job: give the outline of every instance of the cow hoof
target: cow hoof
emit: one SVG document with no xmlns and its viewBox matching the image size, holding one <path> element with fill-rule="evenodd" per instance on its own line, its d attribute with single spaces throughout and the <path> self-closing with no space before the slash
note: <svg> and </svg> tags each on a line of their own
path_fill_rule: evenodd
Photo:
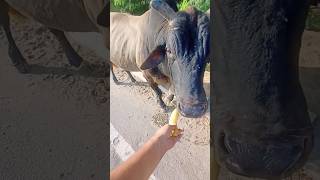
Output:
<svg viewBox="0 0 320 180">
<path fill-rule="evenodd" d="M 166 99 L 166 103 L 171 106 L 175 106 L 176 108 L 176 101 L 173 94 L 171 94 L 167 96 Z"/>
<path fill-rule="evenodd" d="M 137 81 L 136 80 L 129 71 L 126 71 L 127 74 L 129 79 L 130 79 L 133 84 L 135 84 Z"/>
<path fill-rule="evenodd" d="M 170 112 L 168 107 L 164 108 L 162 108 L 162 112 L 165 113 L 169 113 Z"/>
<path fill-rule="evenodd" d="M 170 102 L 172 102 L 174 99 L 174 95 L 172 94 L 170 94 L 167 96 L 167 100 Z"/>
<path fill-rule="evenodd" d="M 28 73 L 30 69 L 28 64 L 26 62 L 22 62 L 15 65 L 15 66 L 20 73 L 24 74 Z"/>
<path fill-rule="evenodd" d="M 176 100 L 172 100 L 170 103 L 172 106 L 177 107 L 177 101 Z"/>
<path fill-rule="evenodd" d="M 315 123 L 318 117 L 317 116 L 314 112 L 308 111 L 311 122 L 313 125 Z"/>
<path fill-rule="evenodd" d="M 138 82 L 134 79 L 131 79 L 131 81 L 134 85 L 135 84 Z"/>
<path fill-rule="evenodd" d="M 164 113 L 166 113 L 170 112 L 170 107 L 169 107 L 164 104 L 160 104 L 161 108 L 162 109 Z"/>
<path fill-rule="evenodd" d="M 77 54 L 66 54 L 67 57 L 70 64 L 71 65 L 75 67 L 79 67 L 83 61 L 83 59 Z"/>
<path fill-rule="evenodd" d="M 113 80 L 116 85 L 120 85 L 120 83 L 117 79 L 113 79 Z"/>
<path fill-rule="evenodd" d="M 20 73 L 27 73 L 29 72 L 29 68 L 27 63 L 26 61 L 20 52 L 17 48 L 18 47 L 13 46 L 9 46 L 8 53 L 12 63 L 17 69 Z"/>
</svg>

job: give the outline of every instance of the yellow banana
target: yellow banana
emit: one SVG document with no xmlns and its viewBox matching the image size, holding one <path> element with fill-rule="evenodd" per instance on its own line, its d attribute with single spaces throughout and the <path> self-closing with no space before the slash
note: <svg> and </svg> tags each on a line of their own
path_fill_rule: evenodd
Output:
<svg viewBox="0 0 320 180">
<path fill-rule="evenodd" d="M 179 113 L 177 109 L 174 109 L 172 113 L 171 114 L 169 121 L 169 125 L 177 125 L 177 122 L 179 117 Z"/>
<path fill-rule="evenodd" d="M 171 133 L 171 137 L 177 137 L 180 133 L 181 130 L 177 128 L 177 122 L 180 115 L 179 114 L 178 110 L 176 109 L 175 108 L 171 114 L 169 121 L 169 125 L 171 126 L 175 126 Z"/>
</svg>

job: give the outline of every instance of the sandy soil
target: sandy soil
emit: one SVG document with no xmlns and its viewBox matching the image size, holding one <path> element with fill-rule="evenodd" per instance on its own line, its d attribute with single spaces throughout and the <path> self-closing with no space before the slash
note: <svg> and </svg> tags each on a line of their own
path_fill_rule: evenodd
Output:
<svg viewBox="0 0 320 180">
<path fill-rule="evenodd" d="M 309 67 L 311 68 L 320 67 L 320 32 L 306 31 L 305 31 L 303 35 L 302 48 L 301 47 L 300 58 L 300 62 L 299 62 L 301 67 Z"/>
<path fill-rule="evenodd" d="M 31 66 L 31 74 L 19 74 L 10 62 L 7 53 L 7 41 L 2 30 L 0 32 L 0 155 L 0 179 L 106 179 L 106 167 L 107 158 L 106 153 L 108 127 L 107 122 L 108 112 L 107 105 L 109 93 L 105 70 L 104 60 L 95 56 L 96 55 L 76 45 L 76 49 L 86 61 L 79 69 L 75 69 L 70 66 L 54 36 L 46 29 L 31 21 L 21 24 L 14 20 L 12 32 L 21 51 Z"/>
<path fill-rule="evenodd" d="M 184 135 L 182 139 L 192 143 L 196 145 L 208 145 L 210 138 L 210 119 L 204 115 L 203 117 L 198 119 L 190 118 L 180 117 L 178 123 L 179 128 L 185 129 Z M 139 83 L 144 85 L 142 86 L 136 86 L 131 83 L 126 73 L 119 69 L 115 69 L 115 73 L 119 81 L 122 82 L 128 83 L 127 87 L 130 88 L 130 91 L 133 91 L 133 96 L 141 97 L 147 97 L 147 99 L 155 102 L 157 98 L 154 93 L 152 89 L 145 83 Z M 169 114 L 165 112 L 158 106 L 156 106 L 157 112 L 152 115 L 152 121 L 154 126 L 159 128 L 168 123 Z M 163 99 L 166 99 L 167 94 L 165 94 Z M 173 110 L 172 104 L 167 104 L 172 107 Z M 144 103 L 148 106 L 150 104 Z"/>
<path fill-rule="evenodd" d="M 110 85 L 110 102 L 111 106 L 110 121 L 116 129 L 132 147 L 135 151 L 136 150 L 155 133 L 159 127 L 168 121 L 168 115 L 161 110 L 151 89 L 143 83 L 139 83 L 138 85 L 132 85 L 132 83 L 124 77 L 123 85 L 115 85 L 111 79 Z M 196 134 L 189 134 L 192 130 L 200 130 L 200 125 L 196 126 L 197 122 L 190 122 L 191 126 L 187 126 L 184 132 L 188 132 L 189 136 L 185 133 L 180 142 L 164 156 L 154 172 L 154 174 L 157 180 L 175 180 L 182 179 L 186 180 L 209 179 L 210 175 L 210 146 L 207 142 L 209 135 L 203 132 Z M 111 150 L 110 159 L 112 168 L 119 164 L 119 157 L 113 152 L 114 140 L 111 140 Z M 182 118 L 178 126 L 181 127 L 187 123 Z M 207 133 L 209 133 L 209 129 L 207 127 Z M 205 122 L 207 119 L 203 119 Z"/>
</svg>

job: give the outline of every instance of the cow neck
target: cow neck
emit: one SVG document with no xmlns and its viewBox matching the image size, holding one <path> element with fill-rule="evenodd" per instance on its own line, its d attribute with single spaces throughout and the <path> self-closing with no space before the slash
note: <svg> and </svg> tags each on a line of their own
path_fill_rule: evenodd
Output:
<svg viewBox="0 0 320 180">
<path fill-rule="evenodd" d="M 145 25 L 146 32 L 144 33 L 147 46 L 147 47 L 150 52 L 154 49 L 159 45 L 164 45 L 166 41 L 166 37 L 168 30 L 169 22 L 164 18 L 156 11 L 152 9 L 151 8 L 148 12 L 147 16 L 146 27 Z M 169 76 L 170 73 L 168 68 L 167 67 L 168 64 L 167 57 L 158 67 L 164 75 Z"/>
<path fill-rule="evenodd" d="M 156 11 L 152 9 L 150 9 L 147 16 L 147 19 L 145 27 L 145 37 L 148 41 L 149 46 L 150 50 L 156 47 L 156 46 L 165 44 L 165 38 L 167 30 L 168 25 L 168 21 L 164 18 Z"/>
</svg>

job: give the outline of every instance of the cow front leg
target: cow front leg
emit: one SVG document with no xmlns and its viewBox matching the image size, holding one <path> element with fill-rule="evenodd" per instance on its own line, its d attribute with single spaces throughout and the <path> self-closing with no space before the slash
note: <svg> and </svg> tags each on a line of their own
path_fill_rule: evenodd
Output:
<svg viewBox="0 0 320 180">
<path fill-rule="evenodd" d="M 120 84 L 120 83 L 115 74 L 114 71 L 115 66 L 112 64 L 111 69 L 112 76 L 113 80 L 117 86 L 118 85 Z"/>
<path fill-rule="evenodd" d="M 133 76 L 130 71 L 125 71 L 128 75 L 131 81 L 131 82 L 136 83 L 136 80 Z"/>
<path fill-rule="evenodd" d="M 150 83 L 151 88 L 153 89 L 156 94 L 158 98 L 158 102 L 161 108 L 165 111 L 169 110 L 168 109 L 167 105 L 165 104 L 162 98 L 162 92 L 160 88 L 159 89 L 158 84 L 154 83 Z"/>
<path fill-rule="evenodd" d="M 168 109 L 167 105 L 164 102 L 162 98 L 162 94 L 163 94 L 161 90 L 158 86 L 158 85 L 153 79 L 150 73 L 151 72 L 147 72 L 149 71 L 147 70 L 143 72 L 143 74 L 145 78 L 149 84 L 150 86 L 156 94 L 156 95 L 158 99 L 157 101 L 162 109 L 165 111 L 169 110 Z"/>
<path fill-rule="evenodd" d="M 173 94 L 169 94 L 166 99 L 169 105 L 170 103 L 173 104 L 175 107 L 176 105 L 177 104 L 173 101 L 174 99 L 174 95 Z"/>
<path fill-rule="evenodd" d="M 72 66 L 79 67 L 81 64 L 83 60 L 73 48 L 67 39 L 63 31 L 57 30 L 58 29 L 49 28 L 49 29 L 56 37 L 62 46 L 63 49 L 69 62 Z"/>
<path fill-rule="evenodd" d="M 8 54 L 10 58 L 12 63 L 17 69 L 20 73 L 25 73 L 29 72 L 29 67 L 26 61 L 22 55 L 15 42 L 12 36 L 10 26 L 9 7 L 7 3 L 1 0 L 0 3 L 0 26 L 2 26 L 5 32 L 8 42 Z"/>
</svg>

